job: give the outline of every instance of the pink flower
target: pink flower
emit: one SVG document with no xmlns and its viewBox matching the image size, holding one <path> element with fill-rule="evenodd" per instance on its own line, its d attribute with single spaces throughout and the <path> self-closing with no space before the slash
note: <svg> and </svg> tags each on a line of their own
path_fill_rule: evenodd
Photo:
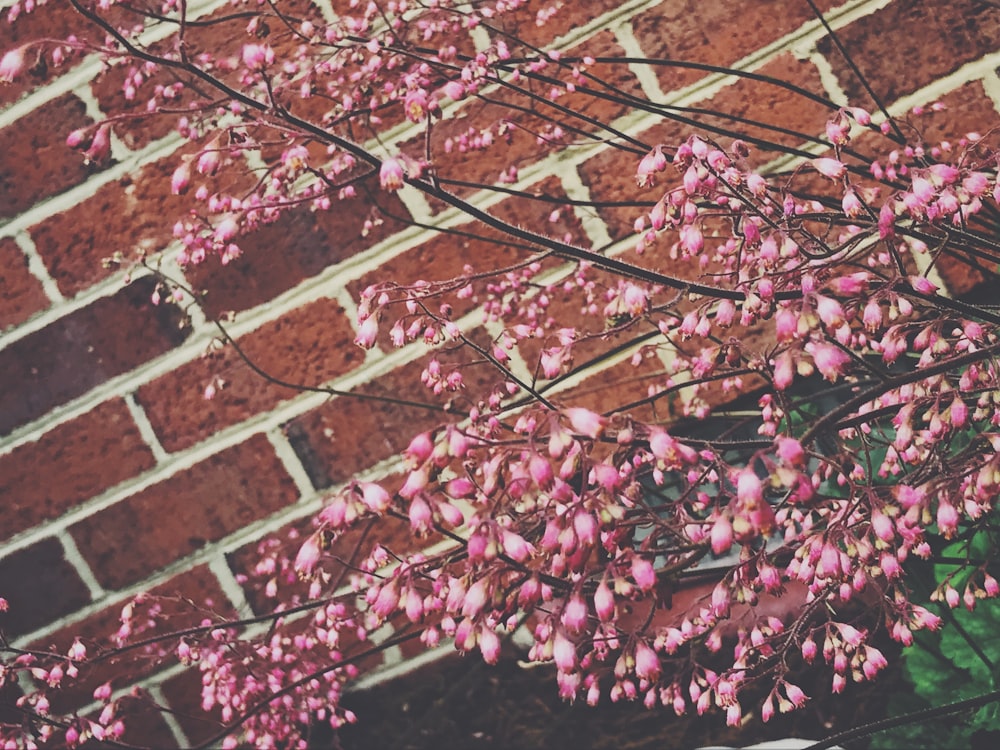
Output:
<svg viewBox="0 0 1000 750">
<path fill-rule="evenodd" d="M 87 138 L 87 133 L 85 129 L 81 128 L 71 131 L 66 139 L 66 145 L 71 148 L 77 148 L 83 145 Z"/>
<path fill-rule="evenodd" d="M 388 509 L 391 503 L 391 495 L 379 485 L 371 482 L 359 482 L 358 487 L 362 493 L 362 501 L 367 508 L 373 512 L 377 513 L 381 513 Z"/>
<path fill-rule="evenodd" d="M 576 666 L 576 649 L 575 644 L 564 635 L 561 631 L 557 630 L 553 642 L 553 658 L 559 671 L 565 673 L 572 672 Z"/>
<path fill-rule="evenodd" d="M 496 664 L 499 659 L 501 647 L 500 639 L 494 630 L 484 625 L 479 632 L 479 645 L 484 661 L 489 664 Z"/>
<path fill-rule="evenodd" d="M 519 535 L 507 529 L 503 529 L 501 534 L 504 551 L 508 556 L 517 562 L 524 562 L 535 552 L 534 547 Z"/>
<path fill-rule="evenodd" d="M 939 502 L 936 520 L 940 531 L 944 537 L 950 539 L 956 534 L 959 520 L 959 516 L 955 506 L 944 500 Z"/>
<path fill-rule="evenodd" d="M 806 349 L 812 356 L 815 365 L 824 378 L 833 381 L 843 374 L 844 369 L 851 357 L 835 345 L 822 342 L 811 342 L 806 345 Z"/>
<path fill-rule="evenodd" d="M 321 556 L 321 551 L 318 534 L 311 534 L 301 548 L 296 557 L 294 564 L 294 568 L 300 577 L 307 577 L 311 575 Z"/>
<path fill-rule="evenodd" d="M 211 148 L 201 153 L 196 164 L 196 168 L 199 173 L 205 175 L 213 175 L 218 169 L 221 162 L 221 157 L 219 152 L 216 148 Z"/>
<path fill-rule="evenodd" d="M 637 556 L 633 556 L 631 566 L 631 572 L 637 586 L 644 591 L 648 591 L 652 589 L 656 582 L 656 578 L 655 571 L 652 564 L 644 558 Z"/>
<path fill-rule="evenodd" d="M 585 625 L 587 620 L 588 610 L 586 603 L 580 595 L 576 592 L 567 602 L 561 617 L 561 621 L 568 631 L 575 634 L 581 632 Z"/>
<path fill-rule="evenodd" d="M 635 655 L 635 675 L 641 679 L 653 682 L 657 680 L 661 673 L 661 666 L 659 658 L 654 650 L 642 640 L 636 642 Z"/>
<path fill-rule="evenodd" d="M 816 300 L 816 309 L 821 321 L 827 326 L 831 328 L 839 327 L 844 321 L 844 311 L 839 301 L 833 298 L 822 295 L 817 295 Z"/>
<path fill-rule="evenodd" d="M 891 203 L 887 201 L 880 209 L 878 224 L 880 239 L 887 239 L 895 236 L 895 212 Z"/>
<path fill-rule="evenodd" d="M 909 280 L 911 285 L 915 291 L 925 294 L 933 294 L 937 292 L 938 288 L 935 284 L 923 276 L 914 275 L 909 277 Z"/>
<path fill-rule="evenodd" d="M 232 217 L 227 217 L 220 222 L 217 226 L 214 233 L 214 238 L 216 242 L 223 243 L 227 242 L 236 236 L 239 230 L 239 223 Z"/>
<path fill-rule="evenodd" d="M 793 684 L 787 683 L 785 685 L 785 691 L 789 700 L 794 706 L 799 707 L 803 706 L 808 699 L 805 693 L 797 686 Z"/>
<path fill-rule="evenodd" d="M 660 146 L 656 146 L 653 150 L 642 158 L 638 167 L 636 177 L 638 187 L 645 187 L 653 183 L 652 175 L 655 172 L 663 171 L 667 165 L 667 159 L 663 154 Z"/>
<path fill-rule="evenodd" d="M 594 595 L 594 605 L 598 618 L 603 622 L 607 622 L 611 620 L 615 611 L 615 602 L 614 593 L 608 585 L 606 581 L 602 579 Z"/>
<path fill-rule="evenodd" d="M 736 487 L 737 497 L 741 503 L 759 503 L 763 502 L 763 486 L 761 481 L 754 471 L 750 468 L 746 468 L 739 472 L 736 481 Z"/>
<path fill-rule="evenodd" d="M 454 79 L 443 86 L 442 91 L 450 100 L 456 101 L 462 98 L 465 93 L 465 86 L 460 82 Z"/>
<path fill-rule="evenodd" d="M 569 419 L 571 425 L 574 430 L 595 440 L 602 432 L 607 421 L 604 417 L 582 407 L 573 407 L 565 410 L 564 412 Z"/>
<path fill-rule="evenodd" d="M 403 186 L 405 175 L 402 164 L 399 160 L 390 157 L 383 161 L 379 173 L 380 183 L 383 189 L 393 192 L 398 190 Z"/>
<path fill-rule="evenodd" d="M 804 463 L 805 455 L 804 450 L 800 442 L 794 438 L 784 437 L 779 437 L 776 441 L 776 449 L 777 455 L 781 458 L 784 463 L 794 466 L 802 466 Z"/>
<path fill-rule="evenodd" d="M 243 45 L 242 54 L 242 60 L 247 67 L 253 70 L 262 70 L 268 65 L 273 64 L 275 57 L 273 49 L 267 45 L 251 44 Z"/>
<path fill-rule="evenodd" d="M 779 341 L 790 341 L 798 335 L 799 314 L 791 308 L 785 307 L 781 307 L 775 316 L 776 334 Z"/>
<path fill-rule="evenodd" d="M 186 159 L 175 170 L 172 176 L 171 183 L 171 192 L 176 195 L 183 193 L 188 187 L 190 179 L 190 164 Z"/>
<path fill-rule="evenodd" d="M 692 224 L 686 224 L 680 227 L 679 236 L 679 244 L 681 248 L 691 255 L 697 255 L 704 249 L 704 237 L 702 231 L 698 225 Z"/>
<path fill-rule="evenodd" d="M 810 163 L 819 173 L 828 178 L 836 180 L 842 178 L 846 173 L 846 165 L 834 158 L 826 157 L 813 159 Z"/>
<path fill-rule="evenodd" d="M 360 325 L 357 337 L 355 339 L 355 344 L 365 349 L 369 349 L 374 345 L 377 335 L 379 326 L 377 316 L 375 315 L 369 315 Z"/>
<path fill-rule="evenodd" d="M 0 81 L 10 83 L 22 73 L 25 67 L 24 47 L 20 47 L 7 52 L 0 61 Z"/>
<path fill-rule="evenodd" d="M 394 613 L 399 602 L 399 592 L 396 581 L 390 580 L 377 589 L 370 590 L 369 594 L 371 611 L 381 618 L 387 618 Z M 371 591 L 375 592 L 373 597 Z"/>
<path fill-rule="evenodd" d="M 429 530 L 432 522 L 432 510 L 429 504 L 419 495 L 411 500 L 408 516 L 412 529 L 421 533 Z"/>
<path fill-rule="evenodd" d="M 855 190 L 852 187 L 845 192 L 842 203 L 842 207 L 845 214 L 849 217 L 853 218 L 861 215 L 864 209 L 862 203 Z"/>
<path fill-rule="evenodd" d="M 717 555 L 723 554 L 731 548 L 733 541 L 733 529 L 732 524 L 727 516 L 720 515 L 713 524 L 710 533 L 710 540 L 713 553 Z"/>
<path fill-rule="evenodd" d="M 775 387 L 779 390 L 784 390 L 792 383 L 796 371 L 795 362 L 790 351 L 785 351 L 780 354 L 774 362 L 773 381 Z"/>
<path fill-rule="evenodd" d="M 110 142 L 111 128 L 109 124 L 105 123 L 97 128 L 89 147 L 85 152 L 86 157 L 91 161 L 96 162 L 102 161 L 110 155 L 111 140 Z"/>
<path fill-rule="evenodd" d="M 472 585 L 465 594 L 462 604 L 462 615 L 469 618 L 475 618 L 483 609 L 487 602 L 488 586 L 488 582 L 486 578 L 481 578 Z"/>
</svg>

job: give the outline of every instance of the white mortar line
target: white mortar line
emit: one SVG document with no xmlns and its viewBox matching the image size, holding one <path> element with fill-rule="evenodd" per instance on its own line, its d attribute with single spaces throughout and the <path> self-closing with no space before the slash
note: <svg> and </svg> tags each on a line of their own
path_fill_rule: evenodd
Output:
<svg viewBox="0 0 1000 750">
<path fill-rule="evenodd" d="M 95 53 L 88 56 L 79 64 L 67 69 L 63 74 L 4 109 L 0 109 L 0 128 L 4 128 L 43 105 L 65 94 L 86 88 L 89 92 L 89 84 L 104 70 L 104 64 Z M 142 33 L 135 42 L 141 46 L 153 44 L 166 38 L 176 32 L 176 25 L 165 24 L 154 27 Z M 228 4 L 228 0 L 190 0 L 188 7 L 188 17 L 194 19 L 202 16 Z M 90 23 L 81 17 L 81 23 Z M 0 22 L 6 23 L 6 18 Z"/>
<path fill-rule="evenodd" d="M 60 305 L 65 299 L 54 280 L 49 273 L 30 236 L 26 231 L 20 231 L 12 238 L 24 254 L 28 262 L 28 269 L 32 276 L 39 282 L 51 305 Z M 44 314 L 43 310 L 38 315 Z M 0 341 L 4 340 L 0 336 Z"/>
<path fill-rule="evenodd" d="M 67 531 L 63 530 L 55 535 L 59 540 L 63 547 L 65 559 L 73 566 L 85 585 L 92 601 L 98 601 L 106 595 L 106 591 L 96 578 L 90 567 L 81 554 L 72 537 Z"/>
<path fill-rule="evenodd" d="M 665 93 L 660 86 L 658 77 L 653 66 L 629 63 L 629 69 L 639 82 L 642 91 L 649 101 L 662 101 L 665 97 Z M 637 58 L 644 58 L 646 55 L 634 33 L 632 25 L 627 21 L 623 21 L 612 28 L 618 43 L 622 47 L 626 57 Z"/>
<path fill-rule="evenodd" d="M 993 103 L 995 109 L 1000 110 L 1000 76 L 998 76 L 996 69 L 992 70 L 984 74 L 981 80 L 982 85 L 987 95 Z"/>
<path fill-rule="evenodd" d="M 308 498 L 314 494 L 312 483 L 302 464 L 282 429 L 269 429 L 265 434 L 274 449 L 277 456 L 282 465 L 294 482 L 300 498 Z"/>
<path fill-rule="evenodd" d="M 148 445 L 157 465 L 169 460 L 169 455 L 160 442 L 143 408 L 136 401 L 134 392 L 124 394 L 123 399 L 144 442 Z"/>
<path fill-rule="evenodd" d="M 225 558 L 225 554 L 217 554 L 208 562 L 208 567 L 215 577 L 221 589 L 238 615 L 245 615 L 251 612 L 252 608 L 247 600 L 245 591 L 237 581 Z"/>
<path fill-rule="evenodd" d="M 189 739 L 174 714 L 169 711 L 162 711 L 158 714 L 167 726 L 177 746 L 181 748 L 188 747 L 190 744 Z M 169 703 L 162 691 L 159 683 L 145 682 L 144 687 L 154 701 L 161 706 L 169 707 Z"/>
<path fill-rule="evenodd" d="M 594 248 L 602 248 L 609 247 L 613 242 L 605 224 L 597 212 L 596 208 L 578 205 L 570 207 L 574 214 L 580 221 L 586 237 Z M 565 170 L 560 176 L 562 185 L 569 199 L 576 201 L 587 202 L 592 200 L 592 196 L 588 187 L 583 181 L 577 168 Z"/>
<path fill-rule="evenodd" d="M 842 88 L 838 78 L 829 60 L 819 52 L 814 49 L 803 58 L 813 64 L 819 76 L 822 86 L 831 102 L 839 106 L 846 106 L 850 103 L 847 95 Z"/>
</svg>

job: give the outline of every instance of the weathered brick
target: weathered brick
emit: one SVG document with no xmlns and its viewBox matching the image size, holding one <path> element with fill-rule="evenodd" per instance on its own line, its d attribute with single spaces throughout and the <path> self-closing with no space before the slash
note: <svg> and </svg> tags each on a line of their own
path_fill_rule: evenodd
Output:
<svg viewBox="0 0 1000 750">
<path fill-rule="evenodd" d="M 85 181 L 88 175 L 101 169 L 105 165 L 87 164 L 81 154 L 75 152 L 65 144 L 66 135 L 73 129 L 92 123 L 86 115 L 84 102 L 72 94 L 66 94 L 47 103 L 0 131 L 0 153 L 5 154 L 0 164 L 0 219 L 10 218 L 24 211 L 43 199 L 51 197 Z"/>
<path fill-rule="evenodd" d="M 297 496 L 294 484 L 282 467 L 265 436 L 257 435 L 245 442 L 221 452 L 163 482 L 152 486 L 74 525 L 69 531 L 103 587 L 115 589 L 135 583 L 168 564 L 205 546 L 294 502 Z"/>
<path fill-rule="evenodd" d="M 193 288 L 205 292 L 201 306 L 208 316 L 216 317 L 228 311 L 241 311 L 265 302 L 330 266 L 365 250 L 405 226 L 398 218 L 409 219 L 408 212 L 399 200 L 380 191 L 376 181 L 369 180 L 357 185 L 358 197 L 335 202 L 329 211 L 315 212 L 305 207 L 286 212 L 276 223 L 264 227 L 238 240 L 244 255 L 224 267 L 215 256 L 187 269 L 186 276 Z M 364 221 L 370 218 L 379 222 L 363 237 Z"/>
<path fill-rule="evenodd" d="M 331 574 L 333 580 L 338 580 L 368 555 L 376 544 L 381 544 L 393 554 L 401 556 L 432 546 L 443 539 L 439 534 L 419 538 L 414 534 L 407 520 L 387 514 L 365 520 L 349 530 L 336 536 L 325 549 L 320 567 Z M 281 550 L 293 560 L 306 538 L 315 531 L 312 516 L 288 524 L 262 540 L 250 543 L 228 554 L 227 559 L 231 570 L 243 583 L 245 595 L 254 612 L 260 614 L 272 611 L 277 600 L 266 595 L 265 589 L 271 576 L 260 576 L 255 573 L 256 566 L 263 556 L 274 550 Z M 301 581 L 292 573 L 286 578 L 277 580 L 279 601 L 286 602 L 296 595 L 303 600 L 308 598 L 309 583 Z M 400 475 L 392 475 L 377 482 L 392 493 L 401 486 L 404 478 Z"/>
<path fill-rule="evenodd" d="M 127 262 L 163 249 L 171 241 L 173 224 L 190 210 L 193 199 L 188 195 L 173 195 L 170 188 L 172 174 L 186 154 L 194 152 L 196 148 L 188 147 L 181 151 L 144 166 L 136 172 L 104 185 L 91 197 L 63 212 L 49 217 L 29 229 L 31 236 L 50 273 L 64 294 L 71 295 L 117 272 L 117 265 L 106 266 L 101 262 L 119 252 Z M 213 178 L 198 177 L 192 181 L 195 186 L 204 184 L 212 191 L 236 191 L 248 185 L 251 177 L 236 164 Z"/>
<path fill-rule="evenodd" d="M 913 0 L 897 0 L 835 32 L 837 36 L 871 87 L 884 103 L 888 104 L 929 84 L 936 79 L 955 71 L 963 64 L 1000 49 L 1000 8 L 985 0 L 956 0 L 946 3 L 924 3 Z M 823 38 L 817 46 L 831 63 L 841 87 L 854 105 L 872 107 L 873 103 L 831 39 Z"/>
<path fill-rule="evenodd" d="M 562 112 L 547 103 L 549 83 L 524 87 L 535 96 L 511 89 L 503 88 L 483 99 L 466 102 L 459 113 L 435 124 L 428 137 L 422 133 L 399 145 L 402 151 L 416 159 L 425 158 L 429 147 L 436 174 L 443 180 L 451 180 L 461 184 L 443 185 L 458 196 L 467 196 L 486 186 L 497 184 L 510 168 L 523 169 L 562 147 L 578 142 L 586 142 L 586 137 L 574 132 L 573 127 L 606 140 L 610 134 L 588 121 L 587 117 L 601 121 L 611 120 L 628 109 L 619 103 L 589 95 L 589 91 L 605 91 L 596 83 L 588 81 L 573 93 L 565 92 L 554 102 L 567 110 Z M 607 77 L 612 90 L 641 96 L 639 84 L 626 65 L 599 64 L 594 66 L 593 72 Z M 462 143 L 471 132 L 476 137 L 489 130 L 495 141 L 486 149 L 466 150 Z M 595 39 L 597 51 L 619 56 L 623 52 L 609 33 L 603 32 Z M 444 206 L 442 202 L 433 200 L 431 205 L 436 211 Z M 565 131 L 559 137 L 551 130 L 556 125 Z M 569 74 L 563 73 L 559 77 L 569 80 Z M 578 51 L 586 51 L 585 44 Z"/>
<path fill-rule="evenodd" d="M 182 326 L 183 314 L 174 306 L 153 306 L 149 301 L 155 282 L 147 278 L 138 280 L 112 296 L 100 299 L 17 341 L 0 352 L 0 382 L 5 384 L 0 395 L 0 434 L 40 417 L 51 409 L 83 394 L 93 387 L 136 367 L 169 350 L 184 340 L 189 333 Z"/>
<path fill-rule="evenodd" d="M 297 388 L 272 383 L 249 366 L 229 345 L 193 361 L 141 387 L 137 394 L 163 446 L 170 451 L 181 450 L 207 438 L 219 430 L 244 420 L 298 394 Z M 296 385 L 317 386 L 363 363 L 364 351 L 353 343 L 355 332 L 343 309 L 334 299 L 323 298 L 303 306 L 241 338 L 237 343 L 249 361 L 270 377 Z M 225 381 L 211 402 L 205 402 L 204 391 L 217 377 Z"/>
<path fill-rule="evenodd" d="M 38 279 L 29 272 L 27 259 L 16 243 L 11 238 L 1 238 L 0 243 L 0 286 L 4 291 L 0 301 L 0 330 L 22 323 L 34 314 L 48 307 L 49 301 Z"/>
<path fill-rule="evenodd" d="M 779 86 L 749 79 L 740 79 L 711 98 L 691 105 L 694 111 L 678 113 L 694 122 L 667 121 L 637 135 L 638 139 L 650 146 L 665 144 L 670 151 L 693 134 L 699 134 L 727 146 L 736 135 L 746 140 L 755 139 L 753 159 L 758 164 L 774 157 L 773 151 L 801 143 L 805 138 L 776 132 L 765 127 L 741 123 L 738 118 L 761 123 L 772 123 L 804 136 L 817 135 L 822 132 L 831 110 Z M 636 189 L 635 173 L 640 157 L 609 149 L 586 161 L 580 168 L 581 176 L 595 197 L 612 203 L 645 200 L 654 201 L 662 195 L 663 185 L 680 181 L 680 176 L 670 167 L 654 188 Z M 813 63 L 798 60 L 785 52 L 759 69 L 758 73 L 788 82 L 821 96 L 824 90 Z M 598 212 L 607 224 L 612 237 L 620 239 L 631 233 L 634 219 L 643 213 L 642 207 L 598 206 Z"/>
<path fill-rule="evenodd" d="M 116 399 L 104 403 L 83 415 L 61 425 L 46 433 L 37 441 L 23 445 L 0 458 L 0 496 L 7 498 L 5 521 L 0 532 L 0 539 L 10 537 L 46 520 L 55 519 L 74 506 L 125 480 L 153 467 L 156 462 L 149 448 L 143 441 L 124 402 Z"/>
<path fill-rule="evenodd" d="M 91 702 L 94 689 L 108 681 L 115 689 L 127 686 L 178 662 L 172 654 L 176 641 L 169 640 L 116 654 L 117 647 L 114 637 L 120 627 L 122 609 L 130 600 L 106 607 L 81 620 L 65 626 L 32 644 L 31 648 L 65 654 L 76 639 L 87 648 L 87 661 L 81 664 L 79 678 L 52 695 L 53 708 L 58 711 L 71 711 Z M 148 591 L 143 602 L 135 606 L 133 642 L 154 635 L 167 633 L 199 625 L 206 619 L 231 618 L 236 614 L 208 566 L 202 565 L 178 575 Z M 145 616 L 147 606 L 156 606 L 160 613 L 155 619 L 153 629 L 149 629 L 149 618 Z"/>
<path fill-rule="evenodd" d="M 9 602 L 9 611 L 0 615 L 0 628 L 9 636 L 16 636 L 38 628 L 59 617 L 69 614 L 90 601 L 89 592 L 76 570 L 65 558 L 63 547 L 55 537 L 48 537 L 30 546 L 16 551 L 0 559 L 0 579 L 3 597 Z"/>
<path fill-rule="evenodd" d="M 348 290 L 356 300 L 360 300 L 362 292 L 370 286 L 389 283 L 405 286 L 421 281 L 445 283 L 464 277 L 470 268 L 478 275 L 499 270 L 527 260 L 542 249 L 524 245 L 474 221 L 434 235 L 425 242 L 383 263 L 379 267 L 347 285 Z M 529 229 L 547 236 L 579 242 L 584 240 L 583 228 L 571 209 L 556 209 L 566 197 L 558 178 L 548 177 L 530 186 L 525 195 L 508 198 L 490 209 L 490 214 L 518 228 Z M 475 308 L 477 301 L 476 297 L 458 298 L 458 286 L 433 298 L 430 304 L 434 310 L 445 303 L 452 308 L 452 319 L 457 319 Z M 387 351 L 393 349 L 388 332 L 393 321 L 390 316 L 380 330 L 379 345 Z M 401 308 L 394 308 L 390 311 L 402 313 Z"/>
<path fill-rule="evenodd" d="M 909 118 L 908 123 L 926 144 L 935 145 L 944 140 L 950 141 L 955 149 L 960 148 L 959 141 L 968 133 L 976 132 L 986 136 L 1000 118 L 992 99 L 988 96 L 980 80 L 968 83 L 936 100 L 945 108 Z M 989 302 L 995 293 L 997 263 L 961 253 L 958 243 L 952 243 L 936 258 L 935 267 L 952 295 L 971 300 Z M 988 236 L 995 232 L 991 226 L 978 228 Z M 987 138 L 991 146 L 995 143 L 995 138 Z M 904 133 L 909 131 L 910 127 L 904 127 Z"/>
<path fill-rule="evenodd" d="M 620 408 L 648 397 L 650 388 L 661 390 L 667 375 L 663 362 L 654 356 L 643 356 L 638 363 L 626 360 L 595 373 L 573 388 L 552 395 L 552 400 L 559 404 L 588 408 L 599 413 L 611 413 Z M 652 404 L 630 409 L 627 413 L 638 420 L 655 421 L 671 414 L 670 405 L 675 399 L 666 397 Z"/>
<path fill-rule="evenodd" d="M 741 4 L 737 12 L 729 0 L 680 0 L 660 3 L 632 19 L 633 31 L 645 54 L 650 58 L 680 64 L 655 66 L 661 89 L 666 92 L 681 89 L 710 74 L 683 65 L 687 62 L 724 67 L 777 40 L 815 17 L 806 3 L 751 2 Z M 816 4 L 822 12 L 840 4 L 839 0 L 824 0 Z"/>
<path fill-rule="evenodd" d="M 223 726 L 219 711 L 205 712 L 202 708 L 201 692 L 202 688 L 201 676 L 198 668 L 189 668 L 164 681 L 160 687 L 170 709 L 192 746 L 198 746 L 219 733 Z"/>
<path fill-rule="evenodd" d="M 596 0 L 583 6 L 570 3 L 552 3 L 545 0 L 529 0 L 513 11 L 498 16 L 491 25 L 525 44 L 540 47 L 604 13 L 618 8 L 621 4 L 620 0 Z"/>
<path fill-rule="evenodd" d="M 314 484 L 320 488 L 346 480 L 361 470 L 400 452 L 416 434 L 458 420 L 458 416 L 447 414 L 442 408 L 450 398 L 462 405 L 467 400 L 476 401 L 500 377 L 491 365 L 482 362 L 462 368 L 467 387 L 457 394 L 447 393 L 437 398 L 421 384 L 420 375 L 427 362 L 426 357 L 403 366 L 358 388 L 356 392 L 368 398 L 340 397 L 290 422 L 284 428 L 297 453 L 306 465 Z M 477 356 L 467 351 L 439 352 L 438 357 L 444 364 L 443 370 L 452 362 L 475 362 Z M 401 399 L 427 404 L 428 408 L 393 403 L 387 399 Z"/>
<path fill-rule="evenodd" d="M 0 86 L 0 107 L 5 107 L 75 66 L 80 57 L 71 53 L 61 67 L 54 66 L 51 59 L 52 46 L 36 44 L 45 40 L 63 39 L 72 34 L 81 35 L 80 17 L 67 5 L 58 3 L 39 5 L 32 13 L 21 13 L 14 22 L 10 22 L 6 11 L 0 21 L 0 50 L 6 51 L 20 46 L 31 45 L 25 52 L 27 70 L 14 82 Z"/>
</svg>

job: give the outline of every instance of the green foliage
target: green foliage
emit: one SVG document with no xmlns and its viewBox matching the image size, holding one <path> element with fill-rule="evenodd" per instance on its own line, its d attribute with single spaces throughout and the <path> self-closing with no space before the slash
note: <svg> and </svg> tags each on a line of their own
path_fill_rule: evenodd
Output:
<svg viewBox="0 0 1000 750">
<path fill-rule="evenodd" d="M 1000 682 L 1000 599 L 978 599 L 972 613 L 963 607 L 952 610 L 942 604 L 943 626 L 938 633 L 922 632 L 904 655 L 904 672 L 913 691 L 892 696 L 889 705 L 889 715 L 899 715 L 971 698 L 998 689 Z M 986 745 L 991 740 L 1000 739 L 1000 705 L 993 703 L 967 713 L 903 726 L 875 735 L 870 746 L 874 750 L 891 750 L 895 748 L 968 748 Z M 914 572 L 914 581 L 933 576 L 932 587 L 948 579 L 957 590 L 964 591 L 966 582 L 977 574 L 961 563 L 935 564 L 931 570 Z M 968 543 L 951 544 L 942 551 L 941 559 L 955 559 L 960 557 L 983 558 L 996 548 L 990 533 L 981 531 Z"/>
</svg>

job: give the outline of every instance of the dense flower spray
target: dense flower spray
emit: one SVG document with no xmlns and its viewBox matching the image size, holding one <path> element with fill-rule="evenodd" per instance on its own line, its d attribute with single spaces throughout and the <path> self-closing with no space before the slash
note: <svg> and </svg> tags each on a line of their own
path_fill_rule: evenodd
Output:
<svg viewBox="0 0 1000 750">
<path fill-rule="evenodd" d="M 121 649 L 154 649 L 202 672 L 202 708 L 219 712 L 221 745 L 302 746 L 305 728 L 316 720 L 337 727 L 355 718 L 339 701 L 366 656 L 407 640 L 454 647 L 496 663 L 505 637 L 522 627 L 532 639 L 528 659 L 554 664 L 559 693 L 568 700 L 637 700 L 679 713 L 719 710 L 731 725 L 744 720 L 744 685 L 767 683 L 762 718 L 803 706 L 809 697 L 791 679 L 791 664 L 804 662 L 827 672 L 834 691 L 877 676 L 887 661 L 870 640 L 880 630 L 907 646 L 917 630 L 939 628 L 942 619 L 912 593 L 905 570 L 913 560 L 933 560 L 943 540 L 968 541 L 993 522 L 1000 477 L 999 318 L 993 310 L 948 297 L 933 272 L 940 259 L 998 258 L 990 229 L 998 215 L 997 151 L 983 135 L 939 143 L 897 139 L 884 113 L 837 107 L 815 128 L 823 155 L 806 155 L 781 175 L 762 171 L 760 154 L 732 133 L 627 148 L 638 201 L 628 250 L 613 255 L 520 228 L 467 203 L 440 175 L 448 154 L 502 152 L 511 123 L 449 135 L 444 155 L 362 147 L 350 127 L 425 126 L 501 86 L 545 86 L 550 104 L 588 89 L 591 60 L 518 49 L 491 24 L 520 3 L 367 3 L 334 21 L 292 17 L 265 6 L 239 17 L 243 36 L 230 55 L 142 48 L 140 29 L 105 20 L 108 3 L 73 2 L 101 42 L 49 42 L 29 54 L 98 54 L 127 65 L 125 100 L 147 97 L 149 112 L 176 111 L 176 100 L 191 96 L 177 129 L 198 151 L 178 158 L 170 190 L 191 197 L 192 209 L 173 227 L 181 265 L 238 259 L 240 236 L 298 206 L 332 211 L 368 177 L 383 194 L 413 190 L 466 212 L 525 253 L 502 270 L 468 267 L 459 278 L 376 284 L 360 295 L 356 344 L 372 349 L 386 331 L 393 346 L 437 345 L 421 376 L 430 393 L 454 395 L 462 413 L 410 441 L 393 481 L 351 481 L 336 490 L 294 545 L 267 539 L 250 580 L 274 606 L 271 614 L 242 621 L 209 619 L 179 636 L 157 612 L 154 598 L 139 598 L 122 612 Z M 77 643 L 67 655 L 5 649 L 0 685 L 28 675 L 37 687 L 18 701 L 33 722 L 0 725 L 0 737 L 18 747 L 31 732 L 67 745 L 122 736 L 127 704 L 106 685 L 92 695 L 100 710 L 84 716 L 54 714 L 48 697 L 93 658 Z M 623 351 L 637 368 L 650 357 L 664 363 L 642 399 L 599 407 L 575 402 L 567 385 Z M 944 581 L 932 597 L 956 608 L 999 593 L 987 559 L 969 556 L 962 591 Z M 669 608 L 670 592 L 713 558 L 729 560 L 704 599 L 683 610 Z M 71 134 L 68 142 L 94 161 L 110 157 L 113 133 L 111 121 Z M 249 158 L 264 160 L 249 188 L 229 193 L 207 186 L 214 175 L 247 173 Z M 485 336 L 475 336 L 453 311 L 473 304 L 483 317 Z M 21 76 L 28 51 L 4 54 L 0 79 Z M 408 543 L 386 542 L 376 531 L 389 520 L 409 528 Z M 451 40 L 476 28 L 490 41 L 461 54 Z M 496 375 L 481 389 L 466 381 L 469 365 L 486 363 Z M 541 145 L 561 144 L 567 131 L 553 121 L 537 136 Z M 320 96 L 325 113 L 308 119 L 289 100 L 307 105 Z M 510 163 L 495 181 L 515 185 L 518 167 Z M 161 13 L 177 20 L 184 4 L 167 1 Z M 154 82 L 168 68 L 179 77 L 168 85 Z"/>
</svg>

